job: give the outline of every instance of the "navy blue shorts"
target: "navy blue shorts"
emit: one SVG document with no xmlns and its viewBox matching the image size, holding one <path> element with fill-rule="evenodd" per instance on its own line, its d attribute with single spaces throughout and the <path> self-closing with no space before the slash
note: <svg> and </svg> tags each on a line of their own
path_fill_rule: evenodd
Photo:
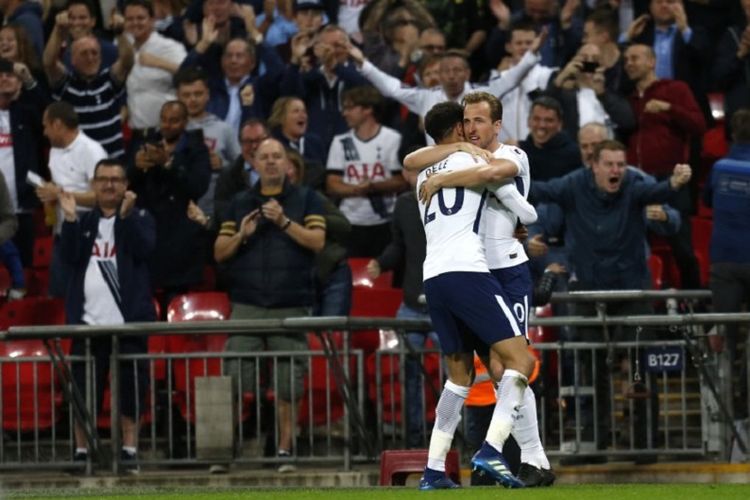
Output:
<svg viewBox="0 0 750 500">
<path fill-rule="evenodd" d="M 430 315 L 435 330 L 439 337 L 443 353 L 448 354 L 477 352 L 481 357 L 489 352 L 489 346 L 497 342 L 523 334 L 512 311 L 509 299 L 497 280 L 490 273 L 464 272 L 450 272 L 428 279 L 423 285 Z"/>
<path fill-rule="evenodd" d="M 528 262 L 526 262 L 515 266 L 507 268 L 491 270 L 492 275 L 496 278 L 509 300 L 509 305 L 518 323 L 522 333 L 526 336 L 528 329 L 528 322 L 529 308 L 532 307 L 533 283 Z"/>
</svg>

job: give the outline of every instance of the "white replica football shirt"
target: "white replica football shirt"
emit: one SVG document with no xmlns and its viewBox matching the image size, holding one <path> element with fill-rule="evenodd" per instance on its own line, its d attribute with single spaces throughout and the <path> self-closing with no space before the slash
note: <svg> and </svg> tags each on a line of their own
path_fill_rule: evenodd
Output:
<svg viewBox="0 0 750 500">
<path fill-rule="evenodd" d="M 16 185 L 15 163 L 14 159 L 13 146 L 12 129 L 10 119 L 10 114 L 8 110 L 0 110 L 0 172 L 4 175 L 14 212 L 18 210 L 18 201 Z"/>
<path fill-rule="evenodd" d="M 328 173 L 341 174 L 343 182 L 347 184 L 358 184 L 364 181 L 379 182 L 391 178 L 393 173 L 400 174 L 402 167 L 398 159 L 398 152 L 401 142 L 401 135 L 397 131 L 382 125 L 377 135 L 367 141 L 360 140 L 352 129 L 345 133 L 335 136 L 330 146 L 327 165 Z M 396 196 L 392 194 L 378 194 L 368 197 L 349 197 L 342 200 L 339 208 L 352 225 L 369 226 L 383 224 L 389 221 L 392 214 Z"/>
<path fill-rule="evenodd" d="M 520 216 L 523 224 L 533 223 L 536 219 L 536 212 L 526 201 L 530 187 L 530 169 L 527 154 L 517 147 L 503 144 L 492 154 L 495 158 L 508 160 L 516 164 L 519 170 L 516 176 L 511 182 L 507 182 L 498 186 L 488 186 L 487 189 L 491 191 L 487 204 L 486 215 L 480 229 L 486 253 L 487 261 L 490 269 L 500 269 L 514 266 L 529 261 L 522 244 L 513 236 Z"/>
<path fill-rule="evenodd" d="M 426 235 L 426 256 L 423 268 L 423 276 L 424 280 L 449 272 L 489 272 L 483 245 L 479 233 L 480 219 L 483 217 L 486 191 L 484 187 L 471 189 L 457 186 L 457 188 L 444 188 L 434 194 L 428 205 L 419 202 L 419 208 Z M 421 171 L 417 181 L 417 193 L 420 186 L 430 175 L 472 167 L 477 164 L 475 158 L 467 153 L 458 152 L 452 154 L 440 162 Z"/>
<path fill-rule="evenodd" d="M 114 227 L 116 217 L 112 216 L 108 218 L 100 218 L 97 234 L 84 278 L 84 293 L 83 320 L 85 324 L 96 325 L 123 324 L 124 320 L 121 311 L 121 304 L 120 287 L 117 269 Z"/>
</svg>

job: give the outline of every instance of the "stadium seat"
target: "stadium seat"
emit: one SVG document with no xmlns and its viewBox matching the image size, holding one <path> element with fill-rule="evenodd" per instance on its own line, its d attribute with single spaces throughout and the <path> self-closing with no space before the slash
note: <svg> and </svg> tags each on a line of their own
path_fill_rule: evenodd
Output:
<svg viewBox="0 0 750 500">
<path fill-rule="evenodd" d="M 417 449 L 413 450 L 386 450 L 381 453 L 380 468 L 380 486 L 404 485 L 407 476 L 411 474 L 422 473 L 428 458 L 428 450 L 424 449 Z M 461 484 L 460 475 L 459 458 L 457 450 L 450 450 L 447 455 L 445 463 L 445 470 L 448 477 L 458 484 Z"/>
<path fill-rule="evenodd" d="M 6 267 L 4 266 L 0 266 L 0 299 L 5 299 L 7 296 L 7 294 L 12 285 L 11 277 Z"/>
<path fill-rule="evenodd" d="M 713 220 L 700 217 L 691 217 L 692 237 L 693 248 L 700 267 L 701 282 L 704 286 L 708 285 L 710 270 L 710 246 L 713 224 Z"/>
<path fill-rule="evenodd" d="M 32 212 L 33 229 L 35 238 L 46 237 L 50 236 L 52 230 L 51 226 L 46 223 L 46 215 L 45 210 L 43 206 L 39 206 Z"/>
<path fill-rule="evenodd" d="M 399 289 L 354 287 L 352 294 L 352 300 L 351 317 L 395 317 L 403 298 L 403 292 Z M 351 343 L 353 348 L 363 349 L 366 354 L 373 352 L 379 347 L 380 337 L 377 330 L 353 331 Z"/>
<path fill-rule="evenodd" d="M 399 354 L 389 354 L 385 351 L 380 351 L 380 378 L 382 409 L 382 421 L 394 424 L 400 424 L 403 417 L 400 375 L 401 367 Z M 423 357 L 423 365 L 429 379 L 434 387 L 439 391 L 443 384 L 440 372 L 440 355 L 436 353 L 426 353 Z M 378 398 L 376 380 L 378 375 L 376 363 L 377 357 L 375 352 L 366 357 L 365 372 L 368 390 L 368 397 L 375 406 Z M 423 388 L 426 413 L 425 417 L 428 423 L 434 421 L 435 413 L 436 397 L 427 380 L 423 380 Z M 433 349 L 433 343 L 429 340 L 425 343 L 425 350 Z"/>
<path fill-rule="evenodd" d="M 194 423 L 195 393 L 195 377 L 222 375 L 220 358 L 205 358 L 177 359 L 172 361 L 174 400 L 178 406 L 183 418 Z M 213 321 L 229 319 L 231 312 L 231 304 L 226 294 L 217 292 L 195 292 L 174 297 L 167 309 L 167 321 L 172 322 L 203 321 Z M 223 352 L 227 334 L 212 334 L 210 335 L 171 335 L 166 338 L 165 351 L 172 354 L 206 352 Z"/>
<path fill-rule="evenodd" d="M 42 237 L 38 237 L 34 242 L 32 267 L 36 269 L 47 269 L 49 268 L 52 256 L 53 238 L 52 236 L 46 236 Z"/>
<path fill-rule="evenodd" d="M 681 284 L 680 272 L 670 246 L 666 239 L 663 237 L 651 234 L 649 239 L 651 254 L 659 257 L 662 261 L 663 266 L 662 279 L 662 284 L 663 288 L 680 288 Z"/>
<path fill-rule="evenodd" d="M 374 280 L 371 280 L 366 270 L 367 264 L 370 260 L 369 258 L 349 258 L 348 262 L 352 272 L 352 283 L 354 287 L 375 288 L 379 289 L 384 288 L 392 288 L 393 273 L 390 271 L 383 272 L 379 277 Z"/>
<path fill-rule="evenodd" d="M 662 259 L 657 255 L 651 254 L 648 260 L 648 264 L 651 275 L 652 285 L 653 290 L 661 290 L 663 287 L 663 283 L 664 265 Z"/>
<path fill-rule="evenodd" d="M 13 340 L 0 342 L 0 358 L 2 362 L 2 426 L 4 430 L 22 432 L 49 429 L 57 419 L 63 399 L 61 389 L 44 343 L 40 340 Z M 12 326 L 32 326 L 64 324 L 64 309 L 62 301 L 54 299 L 38 298 L 25 298 L 4 304 L 0 309 L 0 330 L 6 330 Z M 61 347 L 65 353 L 69 352 L 70 341 L 61 341 Z M 32 360 L 17 362 L 18 358 L 36 358 Z"/>
<path fill-rule="evenodd" d="M 303 428 L 310 425 L 315 426 L 323 426 L 329 421 L 334 424 L 343 417 L 344 411 L 343 402 L 336 385 L 336 381 L 332 371 L 329 367 L 327 358 L 322 354 L 311 358 L 309 371 L 305 373 L 304 382 L 304 394 L 299 407 L 297 421 Z M 307 334 L 308 349 L 312 351 L 323 351 L 323 345 L 316 334 Z M 343 339 L 340 332 L 334 332 L 331 338 L 338 349 L 343 348 Z M 356 373 L 351 369 L 349 373 Z"/>
</svg>

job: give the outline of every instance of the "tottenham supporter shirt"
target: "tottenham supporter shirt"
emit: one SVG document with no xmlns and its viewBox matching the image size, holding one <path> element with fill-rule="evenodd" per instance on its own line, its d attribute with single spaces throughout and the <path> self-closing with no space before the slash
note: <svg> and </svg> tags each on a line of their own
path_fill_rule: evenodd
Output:
<svg viewBox="0 0 750 500">
<path fill-rule="evenodd" d="M 97 234 L 84 278 L 84 293 L 83 322 L 90 325 L 99 325 L 120 324 L 124 323 L 121 308 L 120 286 L 117 272 L 116 251 L 114 228 L 116 216 L 106 218 L 100 218 Z"/>
<path fill-rule="evenodd" d="M 365 181 L 378 182 L 384 181 L 401 172 L 401 165 L 398 160 L 398 152 L 401 142 L 401 136 L 397 131 L 381 125 L 379 132 L 369 140 L 363 142 L 352 129 L 334 137 L 329 151 L 327 167 L 328 172 L 340 174 L 345 184 L 356 185 Z M 368 197 L 351 197 L 342 199 L 339 207 L 341 211 L 354 226 L 370 226 L 383 224 L 389 222 L 395 203 L 395 194 L 385 194 Z"/>
<path fill-rule="evenodd" d="M 12 207 L 15 212 L 18 208 L 16 182 L 15 165 L 13 153 L 13 142 L 10 118 L 10 114 L 8 110 L 0 110 L 0 169 L 5 179 L 11 199 Z"/>
</svg>

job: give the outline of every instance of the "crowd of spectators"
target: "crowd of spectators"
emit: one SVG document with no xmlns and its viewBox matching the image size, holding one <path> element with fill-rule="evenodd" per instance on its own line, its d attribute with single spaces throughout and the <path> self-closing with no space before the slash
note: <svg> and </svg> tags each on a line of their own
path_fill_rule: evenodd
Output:
<svg viewBox="0 0 750 500">
<path fill-rule="evenodd" d="M 422 116 L 437 102 L 460 99 L 476 88 L 500 97 L 505 111 L 499 139 L 526 150 L 533 180 L 559 187 L 568 174 L 567 191 L 536 189 L 540 230 L 527 241 L 529 253 L 547 267 L 551 246 L 564 248 L 556 268 L 593 289 L 647 284 L 645 225 L 639 222 L 628 240 L 635 250 L 624 260 L 586 243 L 600 227 L 596 210 L 586 211 L 578 200 L 591 188 L 592 204 L 601 202 L 589 174 L 575 173 L 592 165 L 593 144 L 614 139 L 625 145 L 613 147 L 629 164 L 660 181 L 668 179 L 677 163 L 693 165 L 692 189 L 682 189 L 665 204 L 645 208 L 644 219 L 673 223 L 668 237 L 684 288 L 704 287 L 692 247 L 689 221 L 699 183 L 709 172 L 700 166 L 703 133 L 714 124 L 707 93 L 723 93 L 727 139 L 732 140 L 731 115 L 750 104 L 750 0 L 723 2 L 683 0 L 467 0 L 459 3 L 436 0 L 155 0 L 39 2 L 32 0 L 0 0 L 0 167 L 16 229 L 0 233 L 0 256 L 10 270 L 29 264 L 36 231 L 32 214 L 43 206 L 56 238 L 51 294 L 65 297 L 66 275 L 59 246 L 63 195 L 72 194 L 79 214 L 96 206 L 91 184 L 97 162 L 106 157 L 122 162 L 138 208 L 148 210 L 155 222 L 155 240 L 149 262 L 151 286 L 166 301 L 202 282 L 206 265 L 214 267 L 241 317 L 274 317 L 279 314 L 348 313 L 351 285 L 346 256 L 372 258 L 370 273 L 407 266 L 404 311 L 420 316 L 425 311 L 414 299 L 420 293 L 421 269 L 413 251 L 412 199 L 397 198 L 410 187 L 400 168 L 403 156 L 431 141 L 422 128 Z M 596 180 L 609 195 L 639 176 L 621 173 Z M 23 294 L 23 273 L 13 272 L 15 297 Z M 232 338 L 231 347 L 251 348 L 250 343 Z M 31 183 L 30 171 L 45 179 Z"/>
</svg>

